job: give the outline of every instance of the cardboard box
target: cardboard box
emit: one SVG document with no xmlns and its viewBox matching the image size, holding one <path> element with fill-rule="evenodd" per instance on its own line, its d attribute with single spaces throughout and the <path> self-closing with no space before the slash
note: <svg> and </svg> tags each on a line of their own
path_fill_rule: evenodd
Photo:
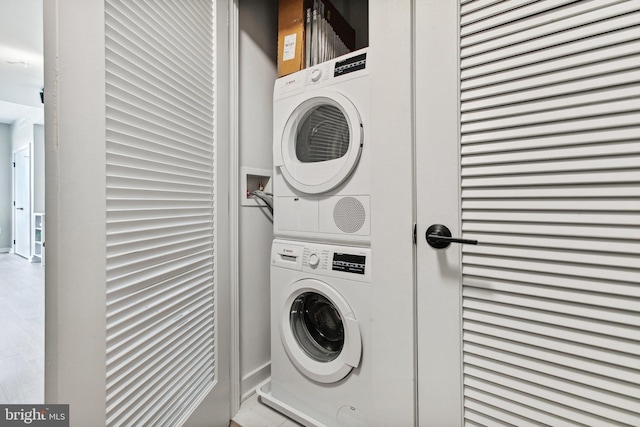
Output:
<svg viewBox="0 0 640 427">
<path fill-rule="evenodd" d="M 350 51 L 355 50 L 355 31 L 342 16 L 329 0 L 280 0 L 279 4 L 278 27 L 278 53 L 277 68 L 279 77 L 304 69 L 306 61 L 305 53 L 308 49 L 305 45 L 307 38 L 306 30 L 307 26 L 307 10 L 312 11 L 315 7 L 333 29 L 336 34 Z M 320 8 L 317 6 L 322 3 Z"/>
</svg>

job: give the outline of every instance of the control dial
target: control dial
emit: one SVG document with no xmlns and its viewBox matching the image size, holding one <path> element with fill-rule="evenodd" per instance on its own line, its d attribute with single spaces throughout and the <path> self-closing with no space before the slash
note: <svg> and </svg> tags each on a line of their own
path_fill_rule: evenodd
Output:
<svg viewBox="0 0 640 427">
<path fill-rule="evenodd" d="M 310 267 L 315 269 L 316 268 L 318 267 L 320 260 L 319 256 L 318 254 L 314 252 L 309 255 L 308 262 Z"/>
<path fill-rule="evenodd" d="M 320 69 L 313 69 L 311 75 L 311 80 L 314 82 L 318 82 L 320 79 L 322 75 L 322 70 Z"/>
</svg>

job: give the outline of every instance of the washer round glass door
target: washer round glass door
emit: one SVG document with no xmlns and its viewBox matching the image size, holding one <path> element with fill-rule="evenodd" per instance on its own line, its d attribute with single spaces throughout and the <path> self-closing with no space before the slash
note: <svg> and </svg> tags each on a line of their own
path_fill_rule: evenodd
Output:
<svg viewBox="0 0 640 427">
<path fill-rule="evenodd" d="M 344 345 L 344 326 L 340 314 L 331 301 L 321 294 L 314 292 L 306 292 L 301 294 L 293 301 L 290 311 L 290 325 L 295 339 L 304 352 L 311 358 L 320 362 L 329 362 L 335 359 L 340 353 Z"/>
<path fill-rule="evenodd" d="M 320 382 L 329 383 L 338 381 L 345 377 L 353 368 L 359 366 L 362 342 L 358 324 L 348 304 L 336 290 L 325 283 L 314 279 L 304 279 L 294 283 L 287 291 L 288 295 L 283 306 L 281 324 L 281 334 L 282 342 L 291 361 L 306 376 Z"/>
<path fill-rule="evenodd" d="M 353 104 L 345 97 L 337 93 L 327 93 L 323 96 L 314 95 L 306 98 L 292 112 L 283 131 L 280 150 L 281 170 L 288 183 L 299 191 L 312 194 L 323 193 L 336 187 L 346 180 L 354 170 L 360 157 L 363 143 L 363 132 L 361 118 Z"/>
</svg>

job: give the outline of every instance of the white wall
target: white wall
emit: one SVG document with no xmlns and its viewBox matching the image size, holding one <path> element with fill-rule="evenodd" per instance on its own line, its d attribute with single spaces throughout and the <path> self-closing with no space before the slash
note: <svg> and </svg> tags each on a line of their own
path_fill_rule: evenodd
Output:
<svg viewBox="0 0 640 427">
<path fill-rule="evenodd" d="M 33 129 L 34 121 L 27 117 L 24 117 L 15 121 L 11 125 L 11 134 L 13 151 L 16 151 L 24 147 L 33 142 Z"/>
<path fill-rule="evenodd" d="M 239 12 L 239 158 L 240 166 L 272 170 L 272 103 L 273 85 L 277 76 L 276 64 L 277 46 L 277 0 L 241 0 Z M 241 396 L 253 391 L 257 384 L 269 376 L 270 351 L 269 310 L 270 303 L 269 284 L 270 248 L 273 237 L 272 224 L 268 216 L 258 207 L 241 206 L 239 210 L 240 320 L 240 358 Z"/>
<path fill-rule="evenodd" d="M 34 195 L 33 196 L 34 203 L 33 210 L 34 213 L 45 213 L 45 156 L 44 133 L 44 126 L 37 124 L 33 126 L 33 139 L 34 145 L 33 156 L 34 154 L 33 165 Z"/>
<path fill-rule="evenodd" d="M 12 218 L 12 170 L 11 166 L 12 158 L 12 150 L 10 126 L 7 124 L 0 124 L 0 218 L 0 252 L 8 252 L 12 246 L 11 242 Z"/>
</svg>

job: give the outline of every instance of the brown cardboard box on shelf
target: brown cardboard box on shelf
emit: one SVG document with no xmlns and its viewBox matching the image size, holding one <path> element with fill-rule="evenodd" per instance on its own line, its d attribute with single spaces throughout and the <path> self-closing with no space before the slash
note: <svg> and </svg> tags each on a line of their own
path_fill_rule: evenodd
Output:
<svg viewBox="0 0 640 427">
<path fill-rule="evenodd" d="M 307 22 L 307 9 L 314 9 L 314 0 L 279 0 L 278 29 L 278 50 L 277 69 L 279 77 L 298 71 L 305 68 L 305 30 Z M 329 0 L 321 0 L 324 5 L 324 17 L 349 50 L 355 50 L 355 31 L 342 16 Z"/>
</svg>

